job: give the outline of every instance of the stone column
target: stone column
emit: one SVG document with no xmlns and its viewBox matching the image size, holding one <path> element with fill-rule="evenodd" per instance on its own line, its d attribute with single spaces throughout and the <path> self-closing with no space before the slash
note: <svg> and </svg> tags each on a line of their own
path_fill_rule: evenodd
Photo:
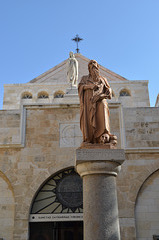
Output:
<svg viewBox="0 0 159 240">
<path fill-rule="evenodd" d="M 76 149 L 76 167 L 77 171 L 83 179 L 83 190 L 84 224 L 84 240 L 120 240 L 120 235 L 118 213 L 118 209 L 116 189 L 116 177 L 118 172 L 120 171 L 121 165 L 124 162 L 125 158 L 124 150 L 116 149 Z"/>
</svg>

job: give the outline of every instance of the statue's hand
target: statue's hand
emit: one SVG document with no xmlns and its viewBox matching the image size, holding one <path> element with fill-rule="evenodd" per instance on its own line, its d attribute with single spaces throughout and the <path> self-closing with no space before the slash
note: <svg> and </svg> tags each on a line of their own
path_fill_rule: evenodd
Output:
<svg viewBox="0 0 159 240">
<path fill-rule="evenodd" d="M 95 91 L 99 89 L 98 85 L 94 84 L 93 89 Z"/>
<path fill-rule="evenodd" d="M 108 88 L 104 91 L 106 92 L 104 93 L 107 99 L 111 99 L 112 97 L 112 92 L 110 88 Z"/>
<path fill-rule="evenodd" d="M 105 92 L 107 96 L 108 95 L 111 95 L 111 92 L 109 88 L 107 88 Z"/>
</svg>

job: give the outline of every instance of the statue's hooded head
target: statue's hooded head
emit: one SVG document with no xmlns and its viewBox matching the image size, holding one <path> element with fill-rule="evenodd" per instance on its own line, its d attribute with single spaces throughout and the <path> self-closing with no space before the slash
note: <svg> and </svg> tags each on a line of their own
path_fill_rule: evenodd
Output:
<svg viewBox="0 0 159 240">
<path fill-rule="evenodd" d="M 99 63 L 98 65 L 97 61 L 93 60 L 89 60 L 91 61 L 88 63 L 88 68 L 89 72 L 92 77 L 93 77 L 95 74 L 97 78 L 99 75 Z"/>
<path fill-rule="evenodd" d="M 71 51 L 69 54 L 70 58 L 71 58 L 75 57 L 73 52 Z"/>
</svg>

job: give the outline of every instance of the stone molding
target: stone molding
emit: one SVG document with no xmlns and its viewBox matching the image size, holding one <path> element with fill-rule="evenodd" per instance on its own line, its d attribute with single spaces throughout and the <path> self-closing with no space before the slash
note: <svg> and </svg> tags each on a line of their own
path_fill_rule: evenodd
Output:
<svg viewBox="0 0 159 240">
<path fill-rule="evenodd" d="M 125 158 L 125 154 L 123 149 L 82 149 L 82 148 L 76 150 L 76 168 L 81 177 L 92 174 L 101 174 L 117 176 L 121 168 L 120 164 L 121 165 L 124 162 Z"/>
<path fill-rule="evenodd" d="M 159 147 L 151 147 L 145 148 L 141 147 L 143 148 L 125 148 L 125 153 L 131 154 L 135 153 L 133 154 L 140 153 L 146 153 L 144 154 L 149 153 L 159 153 Z"/>
<path fill-rule="evenodd" d="M 117 162 L 107 161 L 98 161 L 98 163 L 97 160 L 95 162 L 89 161 L 91 162 L 86 162 L 78 163 L 77 161 L 77 168 L 76 166 L 77 172 L 81 175 L 79 176 L 83 177 L 87 175 L 97 174 L 101 174 L 117 176 L 121 168 L 121 167 Z"/>
<path fill-rule="evenodd" d="M 122 164 L 125 159 L 125 154 L 123 149 L 93 149 L 95 148 L 89 149 L 83 149 L 81 148 L 76 150 L 76 161 L 79 163 L 81 163 L 81 161 L 93 161 L 97 160 L 98 162 L 99 158 L 102 162 L 102 160 L 116 162 L 119 164 Z"/>
<path fill-rule="evenodd" d="M 65 102 L 57 102 L 53 104 L 51 103 L 41 103 L 27 104 L 29 103 L 23 104 L 21 106 L 21 111 L 20 130 L 20 143 L 0 144 L 0 148 L 24 148 L 25 144 L 25 140 L 26 122 L 26 113 L 27 109 L 35 109 L 58 108 L 67 108 L 69 107 L 74 108 L 79 107 L 79 99 L 77 99 L 77 102 L 75 101 L 72 103 L 68 101 L 64 103 Z M 125 150 L 125 153 L 129 154 L 134 153 L 134 154 L 139 153 L 159 153 L 159 147 L 150 147 L 128 148 L 126 147 L 125 130 L 123 115 L 123 108 L 121 104 L 122 103 L 117 102 L 115 103 L 109 103 L 110 108 L 119 108 L 120 124 L 121 145 L 121 148 Z"/>
</svg>

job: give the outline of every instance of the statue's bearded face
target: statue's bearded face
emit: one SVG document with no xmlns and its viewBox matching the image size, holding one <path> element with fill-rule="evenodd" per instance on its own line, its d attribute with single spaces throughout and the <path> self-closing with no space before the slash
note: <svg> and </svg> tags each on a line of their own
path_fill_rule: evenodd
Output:
<svg viewBox="0 0 159 240">
<path fill-rule="evenodd" d="M 98 63 L 94 60 L 91 60 L 88 65 L 88 68 L 90 75 L 94 76 L 95 74 L 97 78 L 98 75 L 99 77 L 99 67 Z"/>
</svg>

